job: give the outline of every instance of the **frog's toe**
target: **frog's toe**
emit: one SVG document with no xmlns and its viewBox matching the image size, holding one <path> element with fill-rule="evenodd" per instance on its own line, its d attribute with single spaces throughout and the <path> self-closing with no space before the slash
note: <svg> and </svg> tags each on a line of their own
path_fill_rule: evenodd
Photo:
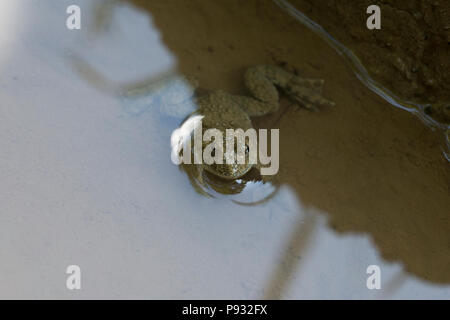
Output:
<svg viewBox="0 0 450 320">
<path fill-rule="evenodd" d="M 327 107 L 334 106 L 334 102 L 331 101 L 325 98 L 318 92 L 314 89 L 305 87 L 297 86 L 291 86 L 287 91 L 288 96 L 295 102 L 303 106 L 308 109 L 313 110 L 317 110 L 317 107 Z"/>
<path fill-rule="evenodd" d="M 315 106 L 327 107 L 331 107 L 335 106 L 335 103 L 332 101 L 327 99 L 320 95 L 313 95 L 308 99 L 310 103 L 314 105 Z"/>
<path fill-rule="evenodd" d="M 324 82 L 326 82 L 322 79 L 318 79 L 302 78 L 297 76 L 291 79 L 291 83 L 298 86 L 307 88 L 315 90 L 317 92 L 321 93 L 323 88 Z"/>
<path fill-rule="evenodd" d="M 305 100 L 299 100 L 298 103 L 300 107 L 303 107 L 311 111 L 315 111 L 315 112 L 319 111 L 318 107 L 312 103 L 309 102 Z"/>
</svg>

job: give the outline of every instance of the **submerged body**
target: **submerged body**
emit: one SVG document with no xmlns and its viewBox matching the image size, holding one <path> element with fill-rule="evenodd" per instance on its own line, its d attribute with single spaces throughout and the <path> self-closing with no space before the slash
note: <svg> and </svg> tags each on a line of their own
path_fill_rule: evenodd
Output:
<svg viewBox="0 0 450 320">
<path fill-rule="evenodd" d="M 198 81 L 194 77 L 186 76 L 174 76 L 159 82 L 144 86 L 131 88 L 121 91 L 121 96 L 125 98 L 132 98 L 143 95 L 150 99 L 147 107 L 159 106 L 162 113 L 179 118 L 184 118 L 189 115 L 200 115 L 202 119 L 202 137 L 207 129 L 218 129 L 225 138 L 227 129 L 242 129 L 245 133 L 247 129 L 253 128 L 251 118 L 265 115 L 276 111 L 279 107 L 279 88 L 295 103 L 308 109 L 317 111 L 319 106 L 334 106 L 334 102 L 322 97 L 323 80 L 302 78 L 277 66 L 269 65 L 259 65 L 248 68 L 244 75 L 244 82 L 249 92 L 248 96 L 229 94 L 221 89 L 199 97 L 193 96 L 198 85 Z M 236 156 L 234 162 L 227 162 L 225 156 L 228 150 L 223 146 L 223 163 L 182 164 L 181 168 L 185 171 L 196 190 L 204 194 L 203 186 L 208 185 L 220 193 L 239 193 L 245 185 L 245 175 L 253 168 L 259 169 L 261 165 L 249 162 L 247 142 L 239 144 L 234 143 L 235 153 L 245 151 L 245 163 L 238 163 Z M 202 149 L 202 155 L 209 143 L 203 142 Z M 204 174 L 206 172 L 212 174 L 216 179 Z"/>
<path fill-rule="evenodd" d="M 195 114 L 202 115 L 202 133 L 209 129 L 218 129 L 224 137 L 227 129 L 241 129 L 245 131 L 253 127 L 250 118 L 269 114 L 279 109 L 279 94 L 277 88 L 281 89 L 293 102 L 312 110 L 317 110 L 317 106 L 334 106 L 333 102 L 324 98 L 322 92 L 323 80 L 302 78 L 286 71 L 280 67 L 269 65 L 252 66 L 247 69 L 244 76 L 245 84 L 250 94 L 249 96 L 233 95 L 220 90 L 211 93 L 194 99 L 194 103 L 197 107 Z M 161 94 L 160 104 L 162 112 L 175 116 L 183 116 L 192 104 L 192 98 L 198 83 L 192 78 L 185 77 L 184 82 L 184 89 L 180 84 L 184 81 L 179 79 L 168 83 L 165 90 Z M 201 176 L 203 169 L 218 177 L 226 179 L 236 179 L 240 178 L 256 165 L 248 162 L 248 156 L 245 163 L 240 164 L 236 161 L 232 163 L 226 163 L 225 155 L 226 150 L 225 146 L 223 164 L 201 164 L 197 173 Z M 236 145 L 234 152 L 241 148 L 248 152 L 248 145 Z M 207 144 L 202 146 L 205 148 Z"/>
</svg>

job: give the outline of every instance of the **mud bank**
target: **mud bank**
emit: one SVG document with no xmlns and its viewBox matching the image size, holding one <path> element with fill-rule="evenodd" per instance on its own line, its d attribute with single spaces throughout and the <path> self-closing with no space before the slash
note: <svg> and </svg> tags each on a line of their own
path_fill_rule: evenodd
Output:
<svg viewBox="0 0 450 320">
<path fill-rule="evenodd" d="M 320 25 L 335 38 L 356 54 L 375 80 L 405 100 L 432 105 L 424 110 L 436 120 L 446 123 L 450 123 L 450 1 L 418 0 L 375 1 L 371 0 L 324 0 L 320 1 L 304 0 L 291 0 L 290 3 Z M 373 3 L 381 7 L 381 30 L 369 30 L 365 27 L 367 18 L 366 8 Z"/>
</svg>

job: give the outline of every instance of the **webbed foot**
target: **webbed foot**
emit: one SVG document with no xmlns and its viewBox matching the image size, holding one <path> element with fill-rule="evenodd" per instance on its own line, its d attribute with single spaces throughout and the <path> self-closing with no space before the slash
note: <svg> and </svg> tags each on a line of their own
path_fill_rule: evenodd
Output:
<svg viewBox="0 0 450 320">
<path fill-rule="evenodd" d="M 335 105 L 333 101 L 326 99 L 322 94 L 324 80 L 320 79 L 310 79 L 302 78 L 295 76 L 290 80 L 284 88 L 285 93 L 289 96 L 290 99 L 304 107 L 311 110 L 317 111 L 319 106 L 326 107 L 331 107 Z"/>
</svg>

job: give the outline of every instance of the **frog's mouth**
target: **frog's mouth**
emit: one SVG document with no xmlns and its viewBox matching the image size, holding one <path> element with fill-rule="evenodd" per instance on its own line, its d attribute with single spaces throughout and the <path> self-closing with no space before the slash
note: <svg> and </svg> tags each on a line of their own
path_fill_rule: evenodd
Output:
<svg viewBox="0 0 450 320">
<path fill-rule="evenodd" d="M 226 180 L 235 180 L 240 178 L 247 174 L 254 166 L 250 160 L 249 153 L 249 146 L 246 144 L 234 144 L 233 147 L 234 147 L 233 154 L 231 160 L 227 158 L 227 154 L 223 152 L 223 158 L 221 163 L 203 164 L 203 169 L 209 173 Z M 243 152 L 244 158 L 239 159 L 238 150 Z M 212 149 L 212 156 L 215 156 L 216 149 Z"/>
<path fill-rule="evenodd" d="M 240 164 L 234 163 L 236 164 L 214 164 L 208 165 L 204 164 L 203 166 L 204 170 L 220 178 L 228 180 L 233 180 L 238 179 L 242 177 L 248 173 L 253 167 L 253 165 L 248 163 L 244 164 Z"/>
</svg>

